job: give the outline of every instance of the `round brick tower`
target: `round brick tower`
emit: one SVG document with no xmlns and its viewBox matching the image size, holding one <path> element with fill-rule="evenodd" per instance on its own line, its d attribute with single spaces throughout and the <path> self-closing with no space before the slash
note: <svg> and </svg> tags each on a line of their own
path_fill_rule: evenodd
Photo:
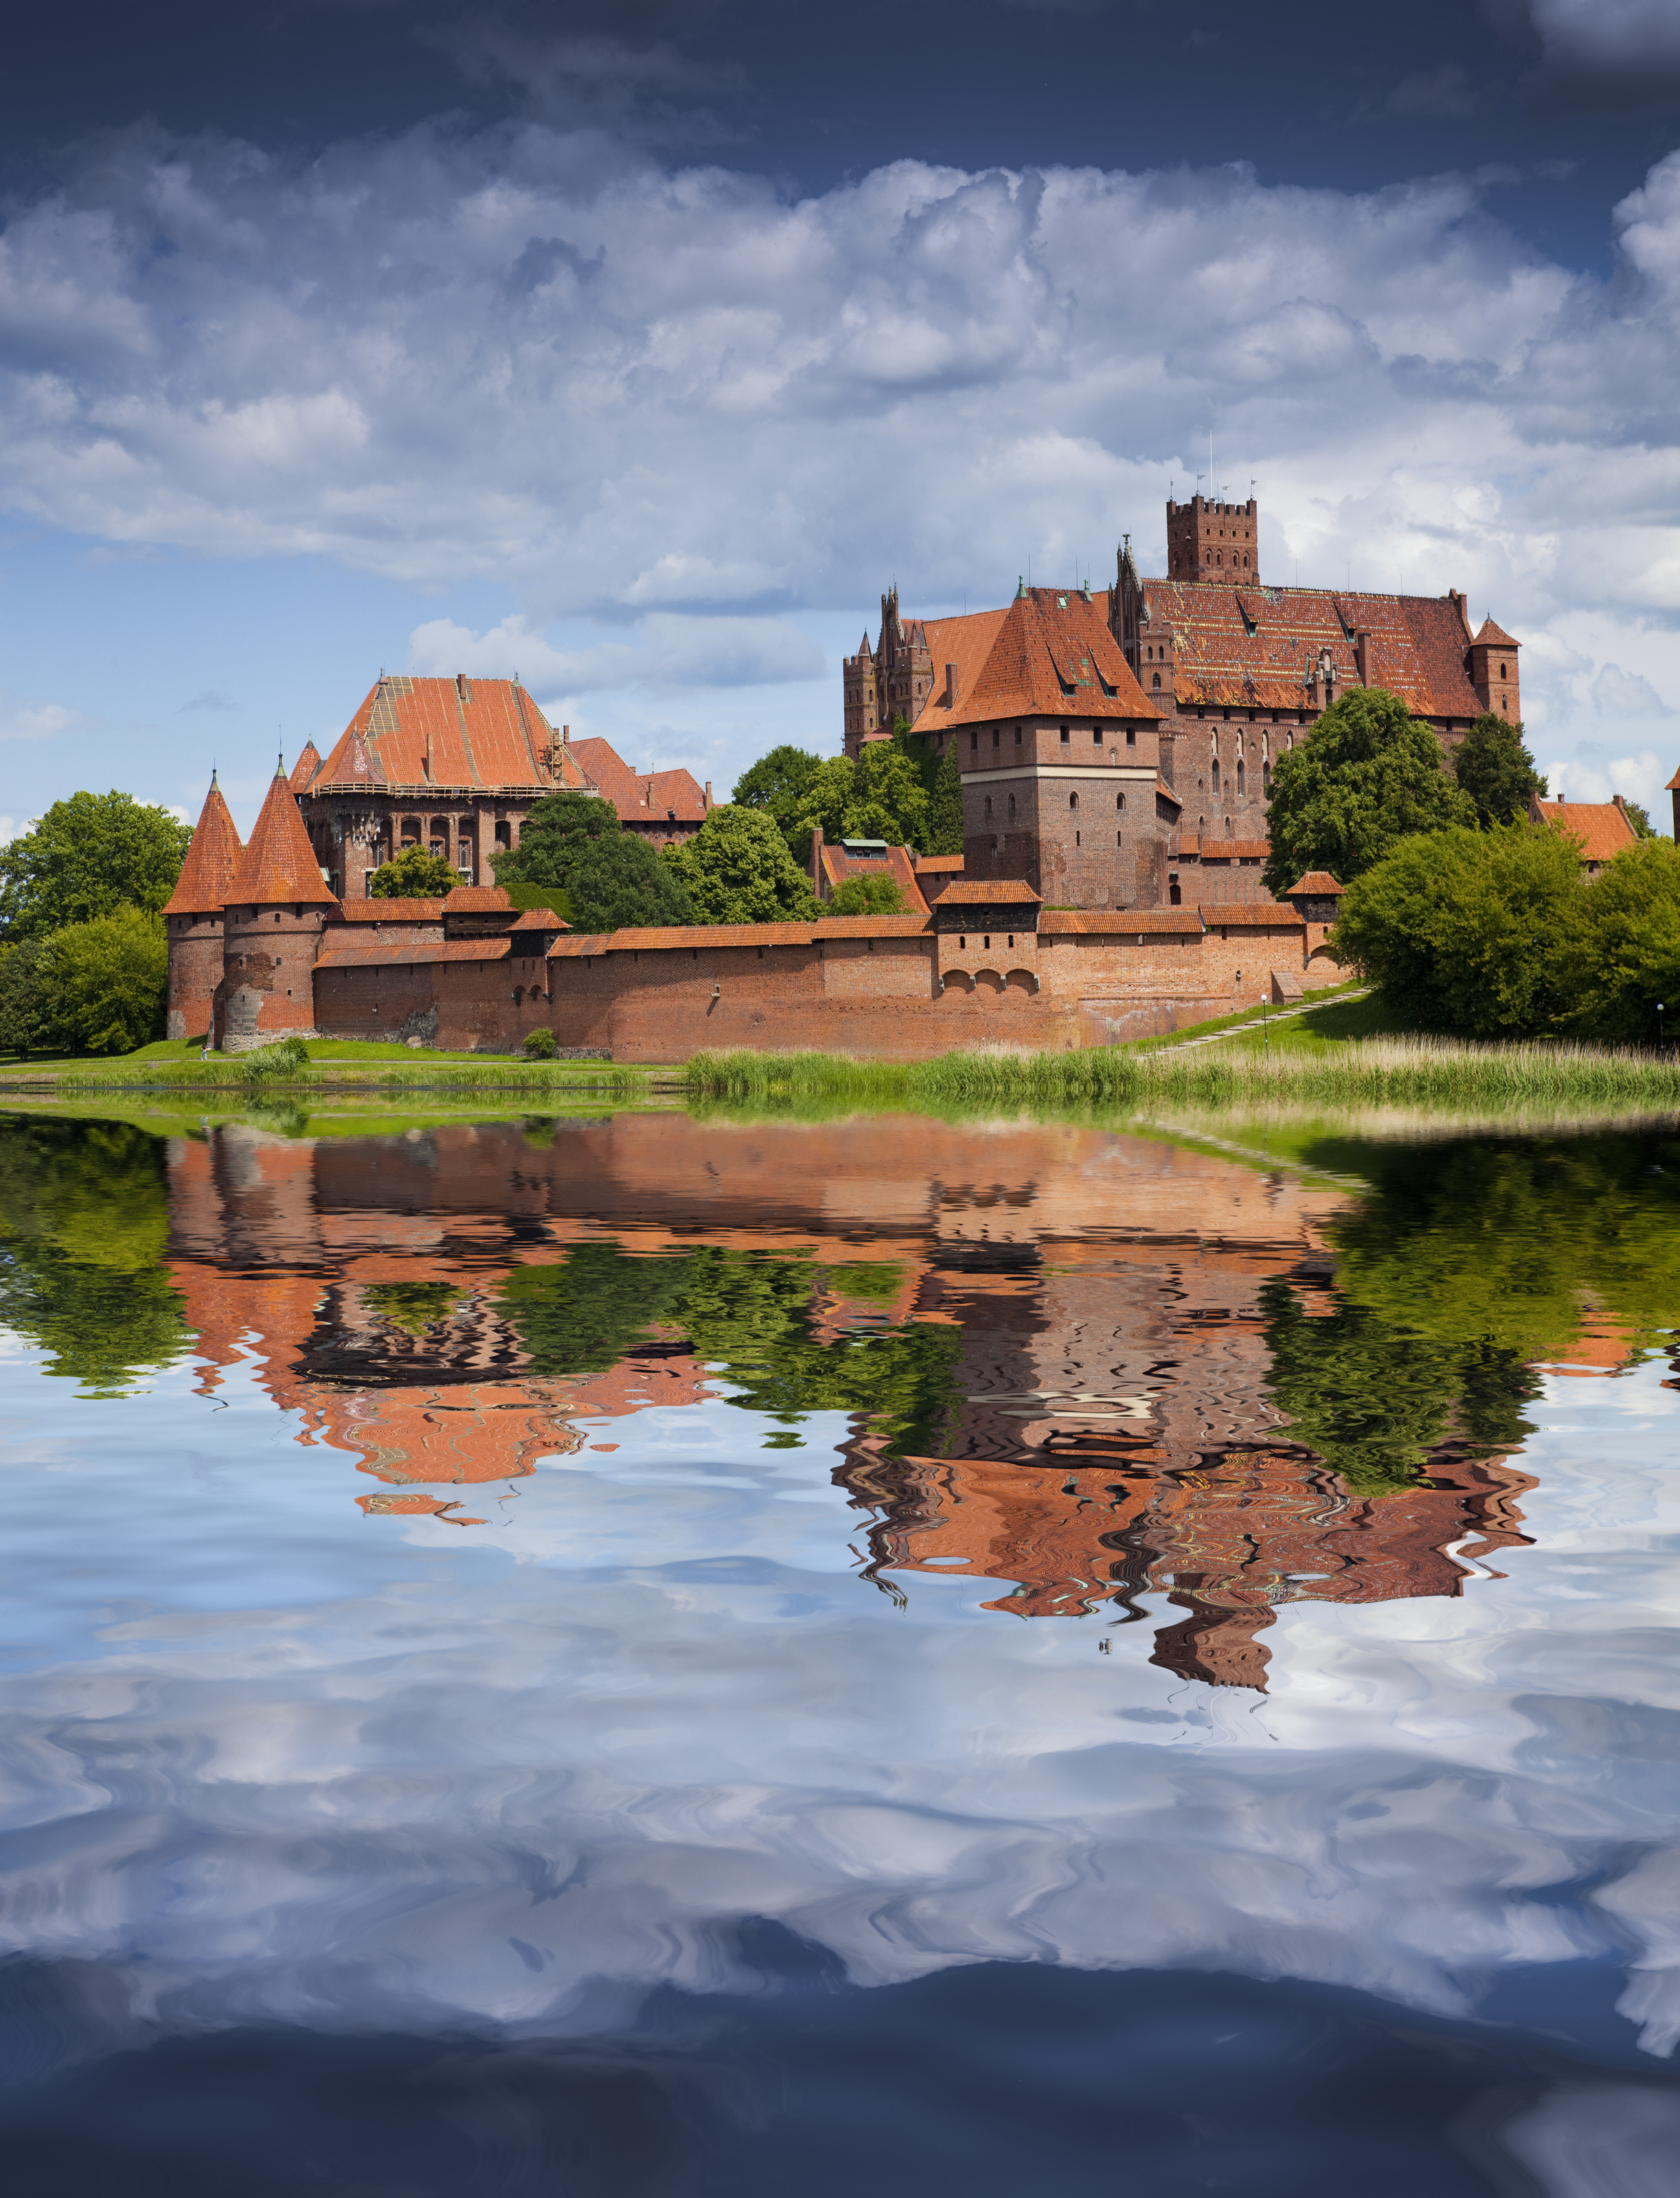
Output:
<svg viewBox="0 0 1680 2198">
<path fill-rule="evenodd" d="M 169 953 L 166 1035 L 174 1041 L 198 1038 L 212 1029 L 214 997 L 224 975 L 224 913 L 227 892 L 243 852 L 237 832 L 212 772 L 212 783 L 174 891 L 163 910 Z"/>
<path fill-rule="evenodd" d="M 277 770 L 255 828 L 229 886 L 224 906 L 222 975 L 216 992 L 214 1027 L 217 1046 L 226 1053 L 246 1051 L 289 1035 L 314 1036 L 313 972 L 324 924 L 340 905 L 323 880 L 287 777 Z"/>
</svg>

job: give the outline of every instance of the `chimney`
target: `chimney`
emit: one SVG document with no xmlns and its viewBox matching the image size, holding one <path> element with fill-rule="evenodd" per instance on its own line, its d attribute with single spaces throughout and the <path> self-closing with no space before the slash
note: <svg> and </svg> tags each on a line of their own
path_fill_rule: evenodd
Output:
<svg viewBox="0 0 1680 2198">
<path fill-rule="evenodd" d="M 813 826 L 810 860 L 813 889 L 820 900 L 828 898 L 824 891 L 824 870 L 822 857 L 824 842 L 824 834 L 821 824 Z"/>
<path fill-rule="evenodd" d="M 948 708 L 954 707 L 956 701 L 957 679 L 956 668 L 954 663 L 947 662 L 945 666 L 945 706 Z"/>
<path fill-rule="evenodd" d="M 712 782 L 705 782 L 703 806 L 708 812 L 713 805 Z"/>
<path fill-rule="evenodd" d="M 569 724 L 563 724 L 561 730 L 561 740 L 563 744 L 569 744 Z"/>
<path fill-rule="evenodd" d="M 1369 688 L 1375 684 L 1375 667 L 1376 652 L 1369 629 L 1360 629 L 1356 633 L 1355 646 L 1357 675 L 1362 687 Z"/>
</svg>

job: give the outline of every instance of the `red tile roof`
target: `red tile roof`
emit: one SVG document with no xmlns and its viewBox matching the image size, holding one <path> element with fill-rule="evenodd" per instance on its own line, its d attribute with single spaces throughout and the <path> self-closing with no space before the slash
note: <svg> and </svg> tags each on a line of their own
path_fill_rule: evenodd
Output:
<svg viewBox="0 0 1680 2198">
<path fill-rule="evenodd" d="M 1620 805 L 1615 802 L 1600 805 L 1537 800 L 1533 805 L 1545 823 L 1581 842 L 1581 859 L 1590 862 L 1607 862 L 1637 843 L 1637 834 Z"/>
<path fill-rule="evenodd" d="M 288 781 L 294 793 L 302 791 L 310 782 L 320 768 L 321 758 L 314 742 L 307 741 L 297 758 Z"/>
<path fill-rule="evenodd" d="M 1017 596 L 1003 613 L 976 613 L 966 620 L 925 621 L 934 666 L 934 684 L 913 729 L 923 733 L 1014 716 L 1090 718 L 1131 722 L 1154 721 L 1162 713 L 1142 691 L 1106 622 L 1107 596 L 1087 597 L 1077 590 L 1034 589 Z M 959 684 L 955 706 L 945 705 L 945 661 L 958 663 Z M 974 670 L 964 677 L 964 647 Z M 949 630 L 973 628 L 959 636 Z"/>
<path fill-rule="evenodd" d="M 1208 927 L 1243 928 L 1265 927 L 1298 930 L 1304 927 L 1303 920 L 1294 907 L 1282 902 L 1259 902 L 1256 903 L 1218 904 L 1201 903 L 1200 911 L 1203 922 Z"/>
<path fill-rule="evenodd" d="M 1039 936 L 1070 934 L 1106 936 L 1186 934 L 1200 936 L 1203 929 L 1202 916 L 1194 905 L 1160 910 L 1069 911 L 1045 910 L 1038 921 Z"/>
<path fill-rule="evenodd" d="M 442 898 L 367 898 L 341 903 L 340 916 L 334 921 L 352 924 L 376 925 L 387 922 L 442 922 L 445 904 Z"/>
<path fill-rule="evenodd" d="M 237 832 L 213 774 L 212 782 L 173 892 L 162 914 L 211 913 L 225 906 L 228 887 L 236 871 L 243 851 Z"/>
<path fill-rule="evenodd" d="M 227 888 L 227 905 L 306 904 L 339 904 L 324 881 L 298 808 L 298 801 L 286 778 L 276 772 L 253 832 Z"/>
<path fill-rule="evenodd" d="M 566 748 L 524 689 L 510 680 L 385 675 L 368 695 L 310 788 L 370 782 L 358 773 L 352 744 L 363 743 L 373 782 L 432 791 L 582 785 L 583 773 L 566 762 Z"/>
<path fill-rule="evenodd" d="M 1041 904 L 1042 897 L 1023 881 L 1015 879 L 987 880 L 965 877 L 952 880 L 938 895 L 940 905 L 960 906 L 972 904 L 991 905 L 1004 903 Z"/>
<path fill-rule="evenodd" d="M 358 732 L 352 730 L 336 745 L 330 764 L 318 770 L 311 782 L 318 791 L 329 787 L 370 787 L 386 783 L 386 774 Z"/>
<path fill-rule="evenodd" d="M 446 916 L 472 913 L 507 913 L 514 908 L 511 898 L 504 889 L 495 886 L 462 886 L 452 889 L 445 898 L 445 910 Z"/>
<path fill-rule="evenodd" d="M 914 914 L 821 918 L 816 921 L 736 925 L 642 927 L 627 928 L 608 934 L 571 933 L 555 941 L 549 958 L 586 958 L 610 951 L 710 951 L 770 945 L 813 945 L 823 941 L 930 936 L 927 917 Z"/>
<path fill-rule="evenodd" d="M 696 824 L 703 822 L 707 812 L 703 789 L 686 769 L 637 774 L 629 768 L 606 739 L 592 736 L 570 743 L 569 753 L 588 778 L 590 788 L 613 804 L 623 823 L 660 823 L 672 822 Z"/>
<path fill-rule="evenodd" d="M 1268 840 L 1218 839 L 1205 834 L 1198 838 L 1200 858 L 1203 863 L 1223 860 L 1265 860 L 1271 852 Z"/>
<path fill-rule="evenodd" d="M 925 879 L 929 874 L 949 875 L 961 875 L 964 867 L 965 857 L 961 854 L 950 855 L 918 855 L 914 858 L 918 875 Z M 1680 774 L 1677 774 L 1677 782 L 1680 782 Z"/>
<path fill-rule="evenodd" d="M 1491 616 L 1485 618 L 1474 639 L 1475 644 L 1488 644 L 1517 650 L 1520 644 L 1497 625 Z"/>
<path fill-rule="evenodd" d="M 448 962 L 488 962 L 507 957 L 510 951 L 511 940 L 506 936 L 492 939 L 411 944 L 380 944 L 324 949 L 314 965 L 317 969 L 376 966 L 412 966 Z"/>
<path fill-rule="evenodd" d="M 549 931 L 566 931 L 571 927 L 551 910 L 532 910 L 520 913 L 512 927 L 513 933 L 517 934 L 523 931 L 545 932 Z"/>
<path fill-rule="evenodd" d="M 1182 809 L 1183 805 L 1171 787 L 1158 775 L 1154 783 L 1154 790 L 1158 797 L 1164 798 L 1174 806 Z"/>
<path fill-rule="evenodd" d="M 1305 895 L 1318 897 L 1340 896 L 1346 889 L 1329 874 L 1322 871 L 1312 871 L 1306 874 L 1288 890 L 1289 896 Z"/>
<path fill-rule="evenodd" d="M 1146 633 L 1172 643 L 1174 693 L 1179 705 L 1297 711 L 1310 706 L 1307 688 L 1323 648 L 1333 656 L 1339 693 L 1360 683 L 1354 635 L 1362 629 L 1369 635 L 1369 682 L 1398 694 L 1414 713 L 1433 719 L 1472 720 L 1482 708 L 1466 670 L 1466 634 L 1456 600 L 1150 579 L 1142 583 L 1150 619 Z"/>
</svg>

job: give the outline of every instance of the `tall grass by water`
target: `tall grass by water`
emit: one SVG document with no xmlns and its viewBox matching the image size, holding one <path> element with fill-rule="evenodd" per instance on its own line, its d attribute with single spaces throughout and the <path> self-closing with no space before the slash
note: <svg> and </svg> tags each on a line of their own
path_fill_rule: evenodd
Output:
<svg viewBox="0 0 1680 2198">
<path fill-rule="evenodd" d="M 1479 1044 L 1421 1036 L 1383 1036 L 1311 1051 L 1242 1044 L 1136 1051 L 1116 1048 L 1029 1055 L 1001 1050 L 953 1052 L 925 1062 L 887 1063 L 817 1053 L 719 1052 L 695 1055 L 686 1069 L 689 1096 L 784 1107 L 966 1108 L 979 1105 L 1139 1105 L 1166 1102 L 1205 1107 L 1264 1108 L 1283 1102 L 1337 1108 L 1377 1106 L 1479 1110 L 1629 1108 L 1680 1112 L 1680 1064 L 1671 1056 L 1567 1044 Z"/>
<path fill-rule="evenodd" d="M 290 1038 L 239 1055 L 166 1059 L 135 1055 L 108 1061 L 82 1061 L 19 1071 L 13 1080 L 48 1082 L 57 1093 L 71 1095 L 139 1089 L 206 1090 L 247 1094 L 280 1089 L 314 1091 L 357 1089 L 388 1091 L 444 1088 L 452 1091 L 510 1091 L 551 1097 L 572 1090 L 619 1097 L 643 1096 L 651 1090 L 648 1072 L 603 1061 L 533 1061 L 491 1055 L 477 1060 L 428 1061 L 423 1053 L 343 1061 L 313 1059 L 302 1040 Z"/>
</svg>

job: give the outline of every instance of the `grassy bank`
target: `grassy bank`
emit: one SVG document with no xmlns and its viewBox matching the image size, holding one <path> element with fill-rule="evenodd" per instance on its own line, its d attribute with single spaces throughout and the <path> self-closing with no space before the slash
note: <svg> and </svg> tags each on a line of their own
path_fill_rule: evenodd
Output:
<svg viewBox="0 0 1680 2198">
<path fill-rule="evenodd" d="M 755 1103 L 769 1108 L 904 1108 L 939 1112 L 985 1106 L 1111 1107 L 1133 1112 L 1162 1104 L 1268 1112 L 1279 1105 L 1470 1111 L 1612 1109 L 1680 1113 L 1680 1063 L 1670 1057 L 1567 1045 L 1479 1045 L 1413 1036 L 1339 1038 L 1309 1028 L 1293 1043 L 1260 1044 L 1248 1037 L 1200 1048 L 1108 1049 L 1031 1055 L 999 1052 L 952 1053 L 921 1064 L 859 1062 L 833 1055 L 731 1053 L 695 1056 L 686 1072 L 690 1099 Z M 1319 1015 L 1351 1017 L 1358 1003 L 1346 1003 L 1298 1019 L 1309 1025 Z"/>
<path fill-rule="evenodd" d="M 506 1092 L 550 1098 L 573 1092 L 591 1097 L 642 1099 L 651 1096 L 653 1077 L 660 1072 L 600 1061 L 528 1061 L 518 1056 L 417 1050 L 348 1042 L 293 1040 L 237 1055 L 201 1058 L 197 1045 L 161 1041 L 119 1058 L 30 1061 L 0 1067 L 0 1090 L 47 1088 L 63 1096 L 137 1090 L 218 1092 L 447 1090 L 451 1092 Z"/>
</svg>

